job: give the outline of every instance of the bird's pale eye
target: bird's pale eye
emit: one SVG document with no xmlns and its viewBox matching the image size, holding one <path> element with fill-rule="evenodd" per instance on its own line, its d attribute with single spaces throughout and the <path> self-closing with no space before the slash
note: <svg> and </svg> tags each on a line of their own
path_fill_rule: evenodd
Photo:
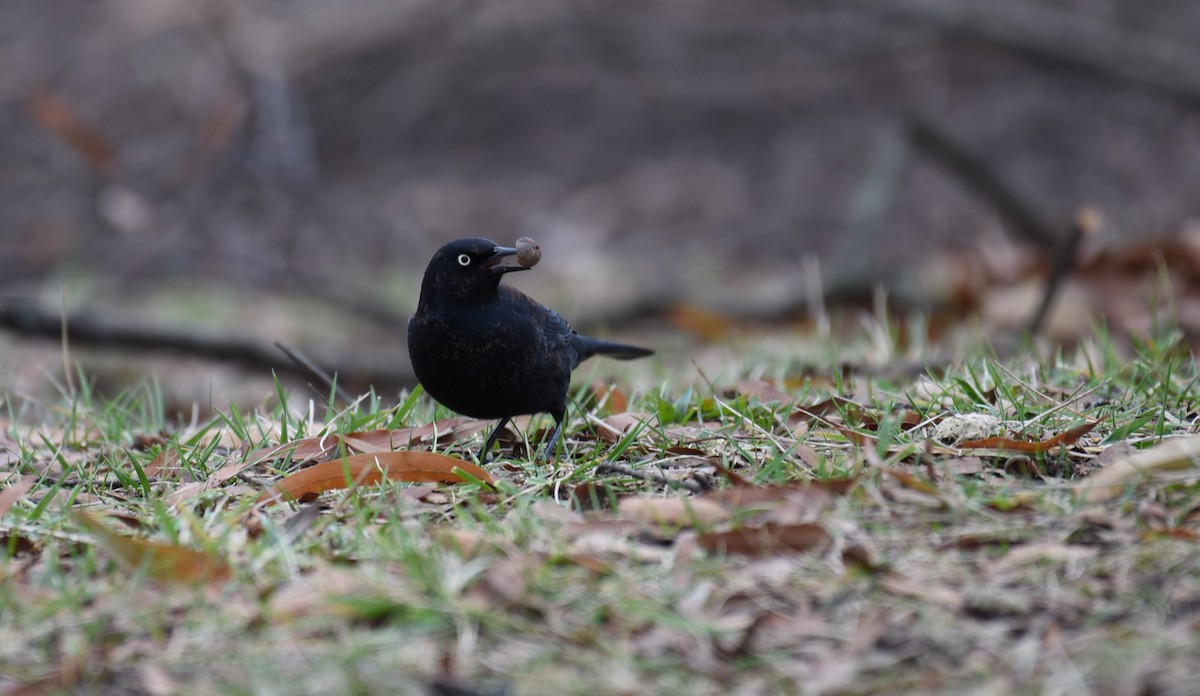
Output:
<svg viewBox="0 0 1200 696">
<path fill-rule="evenodd" d="M 471 262 L 471 257 L 466 254 L 461 254 L 456 258 L 459 264 L 464 267 L 469 266 Z"/>
</svg>

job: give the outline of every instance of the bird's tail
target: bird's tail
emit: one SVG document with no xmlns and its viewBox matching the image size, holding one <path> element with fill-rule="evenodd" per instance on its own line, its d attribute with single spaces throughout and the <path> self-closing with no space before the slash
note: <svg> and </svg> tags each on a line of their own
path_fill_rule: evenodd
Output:
<svg viewBox="0 0 1200 696">
<path fill-rule="evenodd" d="M 649 356 L 654 354 L 653 350 L 640 347 L 581 336 L 576 337 L 576 347 L 580 354 L 580 361 L 594 355 L 603 355 L 621 360 L 629 360 Z"/>
</svg>

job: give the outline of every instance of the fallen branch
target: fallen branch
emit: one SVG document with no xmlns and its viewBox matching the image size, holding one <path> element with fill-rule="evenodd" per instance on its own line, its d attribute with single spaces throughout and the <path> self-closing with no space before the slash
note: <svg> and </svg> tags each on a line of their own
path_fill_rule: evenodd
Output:
<svg viewBox="0 0 1200 696">
<path fill-rule="evenodd" d="M 273 370 L 283 373 L 309 376 L 308 370 L 286 358 L 276 347 L 247 338 L 215 335 L 160 327 L 148 327 L 90 315 L 77 314 L 66 317 L 66 324 L 72 345 L 118 348 L 124 350 L 178 352 L 219 361 L 237 363 L 252 369 Z M 379 392 L 415 386 L 416 379 L 406 360 L 398 354 L 397 359 L 382 366 L 362 358 L 320 359 L 321 363 L 345 385 L 372 386 Z M 21 335 L 59 340 L 63 333 L 63 317 L 58 313 L 47 311 L 31 301 L 0 301 L 0 327 Z"/>
</svg>

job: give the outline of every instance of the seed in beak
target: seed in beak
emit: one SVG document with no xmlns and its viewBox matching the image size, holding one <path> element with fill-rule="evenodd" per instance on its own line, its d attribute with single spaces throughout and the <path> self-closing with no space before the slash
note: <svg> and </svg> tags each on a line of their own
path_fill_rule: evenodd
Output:
<svg viewBox="0 0 1200 696">
<path fill-rule="evenodd" d="M 539 262 L 541 257 L 540 245 L 533 239 L 529 237 L 522 237 L 516 241 L 516 260 L 522 267 L 531 268 Z"/>
</svg>

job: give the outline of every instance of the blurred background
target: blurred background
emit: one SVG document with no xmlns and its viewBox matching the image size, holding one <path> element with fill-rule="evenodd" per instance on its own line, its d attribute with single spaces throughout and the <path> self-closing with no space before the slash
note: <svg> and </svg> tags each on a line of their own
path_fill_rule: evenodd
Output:
<svg viewBox="0 0 1200 696">
<path fill-rule="evenodd" d="M 284 340 L 340 374 L 354 389 L 373 383 L 384 394 L 412 383 L 403 338 L 425 263 L 438 245 L 458 236 L 486 236 L 508 244 L 526 234 L 542 243 L 543 263 L 513 282 L 590 332 L 631 337 L 666 330 L 703 344 L 755 327 L 806 327 L 825 309 L 871 305 L 882 286 L 894 308 L 955 322 L 970 316 L 994 332 L 1029 328 L 1055 276 L 1054 305 L 1035 329 L 1057 341 L 1077 339 L 1097 315 L 1125 332 L 1149 329 L 1147 307 L 1167 294 L 1186 329 L 1200 322 L 1192 301 L 1200 207 L 1200 7 L 1194 0 L 691 0 L 474 2 L 443 0 L 8 0 L 0 37 L 0 390 L 31 394 L 61 370 L 62 311 L 69 313 L 71 354 L 110 388 L 154 370 L 165 380 L 200 374 L 179 398 L 225 403 L 224 392 L 291 368 L 271 343 Z"/>
</svg>

